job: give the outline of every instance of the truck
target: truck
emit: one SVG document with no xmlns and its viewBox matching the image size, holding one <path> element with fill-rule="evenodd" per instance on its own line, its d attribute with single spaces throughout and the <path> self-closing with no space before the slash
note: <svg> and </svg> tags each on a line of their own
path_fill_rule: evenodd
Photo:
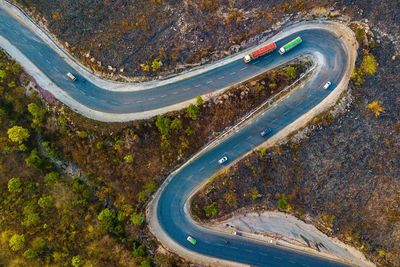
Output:
<svg viewBox="0 0 400 267">
<path fill-rule="evenodd" d="M 245 63 L 249 63 L 249 62 L 269 53 L 273 52 L 277 47 L 276 43 L 270 43 L 256 50 L 245 56 L 244 57 L 243 59 Z"/>
<path fill-rule="evenodd" d="M 302 43 L 302 40 L 300 36 L 297 37 L 280 48 L 279 51 L 280 55 L 282 55 L 289 51 L 295 47 Z"/>
<path fill-rule="evenodd" d="M 76 77 L 70 72 L 69 72 L 66 74 L 68 78 L 72 81 L 75 81 L 76 79 Z"/>
</svg>

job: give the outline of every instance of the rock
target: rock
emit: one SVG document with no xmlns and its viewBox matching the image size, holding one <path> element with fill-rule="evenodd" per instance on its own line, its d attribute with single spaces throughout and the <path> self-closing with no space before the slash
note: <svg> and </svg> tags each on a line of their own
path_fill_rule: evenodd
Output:
<svg viewBox="0 0 400 267">
<path fill-rule="evenodd" d="M 395 60 L 396 59 L 396 55 L 393 55 L 392 58 L 392 60 Z"/>
<path fill-rule="evenodd" d="M 108 68 L 108 70 L 112 71 L 113 70 L 112 66 L 109 65 L 107 68 Z"/>
<path fill-rule="evenodd" d="M 85 54 L 85 57 L 88 58 L 90 57 L 90 52 L 89 52 Z"/>
<path fill-rule="evenodd" d="M 93 57 L 89 60 L 93 63 L 95 62 L 95 58 Z"/>
<path fill-rule="evenodd" d="M 123 73 L 124 72 L 124 68 L 120 68 L 119 71 L 119 72 Z"/>
<path fill-rule="evenodd" d="M 68 49 L 69 47 L 70 46 L 68 42 L 65 42 L 65 45 Z"/>
</svg>

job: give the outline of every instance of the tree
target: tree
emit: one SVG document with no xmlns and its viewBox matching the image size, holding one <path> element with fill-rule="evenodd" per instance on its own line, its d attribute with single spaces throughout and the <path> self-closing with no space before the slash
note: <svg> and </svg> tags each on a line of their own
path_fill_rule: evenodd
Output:
<svg viewBox="0 0 400 267">
<path fill-rule="evenodd" d="M 377 62 L 374 56 L 370 54 L 366 54 L 363 59 L 361 64 L 360 69 L 362 74 L 371 75 L 375 74 L 377 70 Z"/>
<path fill-rule="evenodd" d="M 115 213 L 109 209 L 107 208 L 106 208 L 102 210 L 97 217 L 98 220 L 102 222 L 104 226 L 108 229 L 110 229 L 114 226 L 115 220 Z"/>
<path fill-rule="evenodd" d="M 42 208 L 46 208 L 50 207 L 53 201 L 52 197 L 50 196 L 42 196 L 38 201 L 38 205 Z"/>
<path fill-rule="evenodd" d="M 29 105 L 28 103 L 28 110 L 32 116 L 33 118 L 33 125 L 40 125 L 46 112 L 46 110 L 45 110 L 34 103 L 30 103 Z"/>
<path fill-rule="evenodd" d="M 8 191 L 12 193 L 18 193 L 22 191 L 21 185 L 22 187 L 22 183 L 20 179 L 20 178 L 13 177 L 15 178 L 11 178 L 8 182 Z"/>
<path fill-rule="evenodd" d="M 22 249 L 25 245 L 25 236 L 22 234 L 15 234 L 10 238 L 9 242 L 9 246 L 12 251 L 18 251 Z"/>
<path fill-rule="evenodd" d="M 150 261 L 146 259 L 142 261 L 140 265 L 140 267 L 151 267 Z"/>
<path fill-rule="evenodd" d="M 21 144 L 26 141 L 29 137 L 30 135 L 29 130 L 24 128 L 20 126 L 13 126 L 12 128 L 8 129 L 7 133 L 10 140 L 15 143 Z"/>
<path fill-rule="evenodd" d="M 47 174 L 46 174 L 44 178 L 44 180 L 45 180 L 47 184 L 52 185 L 56 184 L 60 178 L 60 177 L 59 173 L 55 172 L 51 172 Z"/>
<path fill-rule="evenodd" d="M 83 260 L 81 256 L 77 255 L 78 256 L 74 256 L 71 261 L 71 265 L 74 267 L 79 267 L 83 265 Z"/>
<path fill-rule="evenodd" d="M 186 116 L 192 119 L 193 120 L 197 120 L 199 115 L 200 110 L 199 109 L 198 107 L 192 104 L 191 104 L 187 107 L 186 112 Z"/>
<path fill-rule="evenodd" d="M 143 213 L 141 212 L 137 213 L 135 212 L 131 215 L 130 219 L 131 223 L 136 226 L 141 226 L 144 222 L 145 218 Z"/>
<path fill-rule="evenodd" d="M 288 66 L 286 69 L 288 75 L 291 79 L 295 79 L 297 76 L 297 72 L 295 68 L 291 66 Z"/>
<path fill-rule="evenodd" d="M 41 168 L 44 163 L 44 160 L 41 158 L 36 149 L 33 149 L 30 154 L 25 160 L 25 163 L 30 167 L 35 167 L 39 169 Z"/>
<path fill-rule="evenodd" d="M 367 106 L 369 110 L 373 112 L 376 118 L 378 118 L 383 111 L 384 113 L 384 108 L 382 106 L 382 101 L 376 100 L 372 102 Z"/>
<path fill-rule="evenodd" d="M 142 244 L 138 246 L 137 246 L 136 242 L 133 247 L 133 251 L 132 253 L 134 257 L 144 257 L 146 254 L 146 247 Z"/>
<path fill-rule="evenodd" d="M 171 127 L 171 120 L 168 118 L 162 115 L 158 115 L 155 124 L 161 134 L 164 135 L 164 136 L 169 134 Z"/>
<path fill-rule="evenodd" d="M 200 106 L 204 104 L 204 101 L 201 96 L 196 96 L 196 102 L 197 106 Z"/>
<path fill-rule="evenodd" d="M 148 193 L 150 194 L 151 193 L 155 192 L 157 187 L 156 183 L 153 181 L 148 181 L 144 186 L 144 190 Z"/>
</svg>

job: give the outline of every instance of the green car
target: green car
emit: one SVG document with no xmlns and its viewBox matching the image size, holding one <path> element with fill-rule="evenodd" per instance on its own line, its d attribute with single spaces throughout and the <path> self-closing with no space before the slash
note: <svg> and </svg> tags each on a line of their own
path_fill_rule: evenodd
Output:
<svg viewBox="0 0 400 267">
<path fill-rule="evenodd" d="M 188 236 L 187 238 L 187 242 L 188 240 L 192 245 L 196 245 L 197 242 L 196 239 L 192 238 L 194 237 Z"/>
</svg>

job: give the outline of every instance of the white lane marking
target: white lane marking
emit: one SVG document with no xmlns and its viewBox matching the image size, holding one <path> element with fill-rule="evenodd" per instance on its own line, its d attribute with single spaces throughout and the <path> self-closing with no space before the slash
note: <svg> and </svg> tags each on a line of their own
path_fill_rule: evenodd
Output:
<svg viewBox="0 0 400 267">
<path fill-rule="evenodd" d="M 142 103 L 144 101 L 139 100 L 137 101 L 135 102 L 137 103 Z"/>
<path fill-rule="evenodd" d="M 287 261 L 293 264 L 295 264 L 297 263 L 291 260 L 289 260 Z"/>
<path fill-rule="evenodd" d="M 194 176 L 192 175 L 187 178 L 190 179 Z"/>
<path fill-rule="evenodd" d="M 230 75 L 232 75 L 236 74 L 236 72 L 231 72 Z"/>
<path fill-rule="evenodd" d="M 200 87 L 201 85 L 202 84 L 198 84 L 193 87 Z"/>
<path fill-rule="evenodd" d="M 155 99 L 156 98 L 150 98 L 147 100 L 151 101 Z"/>
<path fill-rule="evenodd" d="M 159 97 L 164 98 L 168 95 L 163 95 Z"/>
<path fill-rule="evenodd" d="M 233 148 L 235 149 L 236 148 L 240 146 L 240 144 L 236 144 Z"/>
<path fill-rule="evenodd" d="M 252 250 L 247 249 L 243 249 L 248 252 L 252 252 Z"/>
<path fill-rule="evenodd" d="M 260 62 L 262 61 L 257 61 L 255 62 L 251 63 L 254 65 L 261 63 Z"/>
<path fill-rule="evenodd" d="M 251 134 L 250 136 L 249 136 L 245 139 L 249 139 L 248 140 L 252 138 Z"/>
<path fill-rule="evenodd" d="M 287 115 L 290 111 L 291 110 L 287 110 L 287 111 L 283 113 L 283 115 Z"/>
<path fill-rule="evenodd" d="M 219 80 L 224 78 L 224 76 L 221 76 L 217 78 L 219 79 Z"/>
<path fill-rule="evenodd" d="M 282 258 L 275 256 L 273 256 L 273 258 L 281 260 Z"/>
<path fill-rule="evenodd" d="M 205 83 L 209 84 L 213 82 L 214 81 L 210 80 Z"/>
<path fill-rule="evenodd" d="M 185 92 L 191 90 L 188 88 L 186 88 L 182 90 Z"/>
<path fill-rule="evenodd" d="M 205 170 L 204 169 L 205 167 L 204 166 L 200 168 L 199 171 Z"/>
<path fill-rule="evenodd" d="M 273 123 L 279 119 L 275 119 L 270 122 Z"/>
<path fill-rule="evenodd" d="M 177 92 L 179 91 L 175 91 L 171 93 L 174 94 L 174 95 L 179 93 Z"/>
<path fill-rule="evenodd" d="M 239 70 L 242 71 L 248 68 L 246 67 L 244 67 Z"/>
</svg>

